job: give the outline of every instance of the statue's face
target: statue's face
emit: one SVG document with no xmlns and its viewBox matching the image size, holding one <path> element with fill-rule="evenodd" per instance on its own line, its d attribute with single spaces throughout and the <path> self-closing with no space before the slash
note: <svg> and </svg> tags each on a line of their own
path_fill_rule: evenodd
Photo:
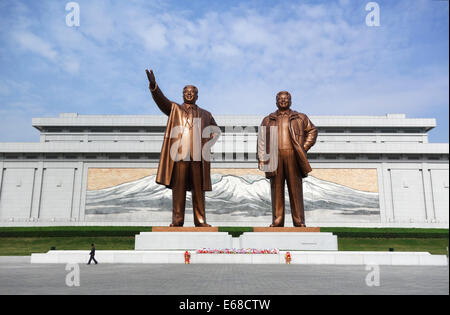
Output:
<svg viewBox="0 0 450 315">
<path fill-rule="evenodd" d="M 285 110 L 290 108 L 291 104 L 291 95 L 287 92 L 281 92 L 277 94 L 277 99 L 276 97 L 277 103 L 277 107 L 281 110 Z"/>
<path fill-rule="evenodd" d="M 183 98 L 185 103 L 190 104 L 195 104 L 195 103 L 198 98 L 198 90 L 195 86 L 189 85 L 183 89 Z"/>
</svg>

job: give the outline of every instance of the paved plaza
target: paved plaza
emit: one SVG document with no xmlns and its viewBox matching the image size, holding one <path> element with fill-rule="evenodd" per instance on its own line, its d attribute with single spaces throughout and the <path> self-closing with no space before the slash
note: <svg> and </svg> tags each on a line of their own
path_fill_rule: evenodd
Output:
<svg viewBox="0 0 450 315">
<path fill-rule="evenodd" d="M 69 272 L 64 264 L 29 264 L 29 257 L 0 257 L 0 294 L 136 294 L 217 295 L 325 294 L 449 294 L 449 278 L 448 267 L 418 267 L 380 266 L 380 286 L 366 286 L 366 278 L 372 270 L 366 270 L 366 266 L 294 265 L 205 265 L 119 264 L 80 265 L 80 287 L 67 287 L 65 278 Z"/>
</svg>

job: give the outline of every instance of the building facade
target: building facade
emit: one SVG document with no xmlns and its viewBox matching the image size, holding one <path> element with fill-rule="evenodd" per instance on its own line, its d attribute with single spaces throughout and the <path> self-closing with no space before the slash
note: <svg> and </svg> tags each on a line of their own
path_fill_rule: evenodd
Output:
<svg viewBox="0 0 450 315">
<path fill-rule="evenodd" d="M 138 116 L 100 116 L 66 113 L 54 118 L 34 118 L 32 124 L 40 133 L 40 143 L 0 143 L 0 226 L 57 225 L 168 225 L 171 221 L 171 191 L 154 183 L 167 117 L 158 115 Z M 449 143 L 428 143 L 428 132 L 437 125 L 435 119 L 411 119 L 402 114 L 389 114 L 385 116 L 309 116 L 320 131 L 316 144 L 307 154 L 314 171 L 303 181 L 307 226 L 448 227 L 449 217 Z M 214 116 L 223 134 L 213 148 L 212 175 L 213 191 L 206 194 L 207 219 L 209 223 L 218 226 L 268 226 L 271 222 L 270 186 L 264 174 L 257 170 L 256 153 L 257 132 L 263 116 Z M 193 225 L 191 203 L 188 195 L 186 225 Z M 289 211 L 288 193 L 286 188 L 286 206 Z M 291 226 L 292 222 L 287 214 L 286 225 Z"/>
</svg>

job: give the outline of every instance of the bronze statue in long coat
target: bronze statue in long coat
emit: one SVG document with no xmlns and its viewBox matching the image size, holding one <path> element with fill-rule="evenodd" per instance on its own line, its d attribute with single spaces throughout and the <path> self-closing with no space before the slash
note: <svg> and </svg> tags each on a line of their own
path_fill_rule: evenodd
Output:
<svg viewBox="0 0 450 315">
<path fill-rule="evenodd" d="M 162 92 L 156 82 L 153 71 L 146 71 L 149 82 L 149 86 L 153 99 L 163 113 L 169 116 L 163 142 L 156 180 L 157 183 L 172 189 L 173 199 L 173 205 L 172 226 L 184 226 L 186 191 L 192 191 L 192 198 L 195 226 L 202 227 L 207 227 L 205 211 L 205 191 L 212 191 L 210 171 L 210 148 L 217 139 L 220 133 L 218 128 L 205 136 L 205 127 L 217 126 L 212 114 L 195 104 L 198 97 L 198 89 L 190 84 L 183 89 L 184 104 L 180 105 L 167 99 Z"/>
</svg>

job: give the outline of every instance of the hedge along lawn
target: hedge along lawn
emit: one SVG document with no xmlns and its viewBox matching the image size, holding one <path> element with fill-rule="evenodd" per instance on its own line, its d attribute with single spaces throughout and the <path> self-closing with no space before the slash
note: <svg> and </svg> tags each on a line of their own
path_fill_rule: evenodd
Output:
<svg viewBox="0 0 450 315">
<path fill-rule="evenodd" d="M 412 228 L 356 228 L 334 227 L 327 227 L 325 228 L 321 228 L 321 232 L 331 232 L 341 238 L 343 237 L 358 238 L 428 238 L 432 238 L 449 239 L 449 229 L 434 229 Z"/>
<path fill-rule="evenodd" d="M 88 237 L 97 236 L 134 236 L 142 232 L 148 232 L 152 231 L 152 227 L 146 226 L 71 226 L 67 227 L 0 227 L 0 238 L 5 237 L 67 237 L 72 236 L 77 237 L 84 236 Z M 323 232 L 332 232 L 340 238 L 344 237 L 359 238 L 444 238 L 449 238 L 449 229 L 432 229 L 410 228 L 353 228 L 327 227 L 320 230 Z M 219 227 L 219 232 L 227 232 L 235 237 L 239 236 L 245 232 L 252 232 L 254 227 Z"/>
<path fill-rule="evenodd" d="M 133 237 L 141 232 L 151 232 L 153 227 L 141 226 L 128 226 L 124 227 L 118 226 L 76 226 L 62 227 L 0 227 L 0 238 L 5 237 L 79 237 L 83 236 L 90 237 L 96 236 L 100 237 L 105 236 L 133 236 Z"/>
</svg>

